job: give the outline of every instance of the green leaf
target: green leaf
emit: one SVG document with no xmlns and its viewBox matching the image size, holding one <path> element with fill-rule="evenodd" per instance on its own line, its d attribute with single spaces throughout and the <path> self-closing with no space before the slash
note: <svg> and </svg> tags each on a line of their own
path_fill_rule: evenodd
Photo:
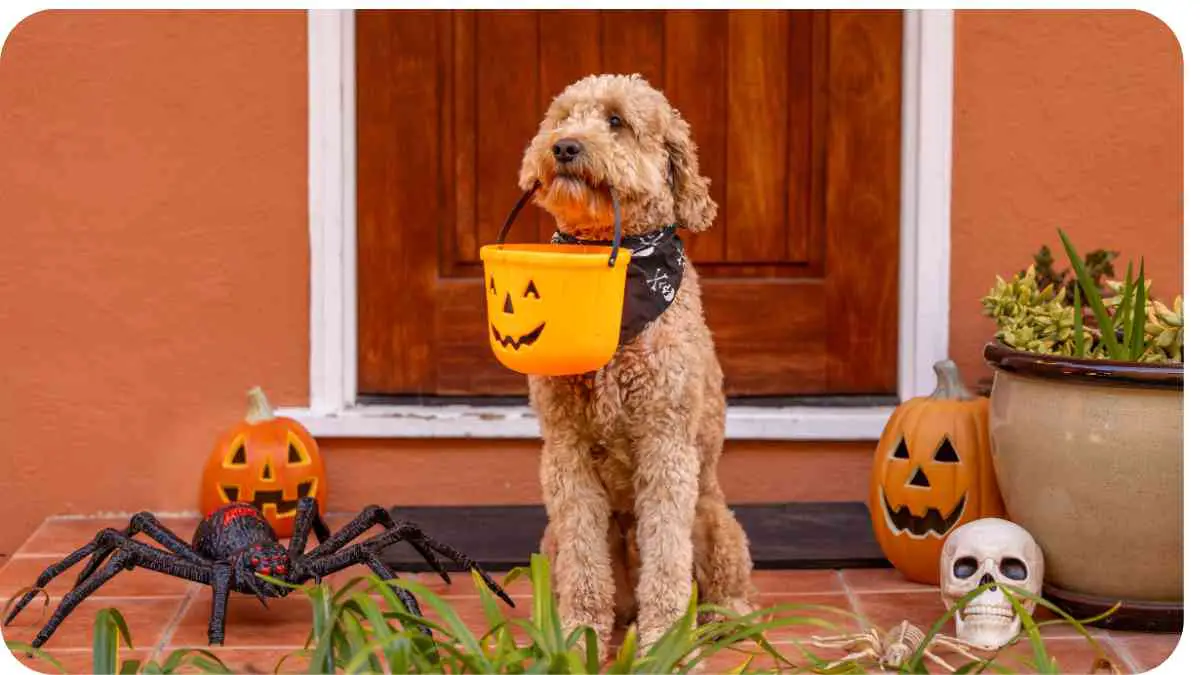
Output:
<svg viewBox="0 0 1200 675">
<path fill-rule="evenodd" d="M 94 620 L 92 654 L 93 652 L 93 671 L 99 675 L 114 675 L 119 672 L 118 654 L 120 645 L 122 641 L 127 647 L 132 648 L 132 642 L 127 624 L 119 611 L 113 608 L 104 608 L 98 611 Z"/>
<path fill-rule="evenodd" d="M 194 666 L 198 660 L 214 664 L 217 669 L 205 672 L 230 672 L 227 666 L 212 652 L 204 649 L 194 648 L 183 648 L 171 652 L 163 663 L 161 667 L 163 673 L 173 673 L 190 660 Z"/>
<path fill-rule="evenodd" d="M 1069 257 L 1078 281 L 1082 286 L 1090 307 L 1094 314 L 1101 334 L 1101 338 L 1111 358 L 1115 358 L 1122 352 L 1116 340 L 1112 322 L 1100 297 L 1095 284 L 1078 255 L 1065 232 L 1060 228 L 1058 232 Z"/>
<path fill-rule="evenodd" d="M 127 659 L 122 661 L 119 671 L 122 675 L 134 675 L 138 674 L 140 662 L 136 659 Z"/>
<path fill-rule="evenodd" d="M 1144 259 L 1140 259 L 1138 277 L 1136 283 L 1136 287 L 1133 310 L 1132 324 L 1127 334 L 1129 338 L 1129 361 L 1139 361 L 1144 352 L 1145 327 L 1146 319 L 1145 307 L 1146 301 L 1144 267 Z"/>
<path fill-rule="evenodd" d="M 23 642 L 6 640 L 5 644 L 8 649 L 15 654 L 22 653 L 47 662 L 53 666 L 61 673 L 65 673 L 66 669 L 62 665 L 56 658 L 47 652 L 40 648 L 35 648 L 31 644 Z M 17 594 L 16 598 L 21 597 Z"/>
<path fill-rule="evenodd" d="M 636 659 L 638 647 L 636 625 L 631 625 L 628 629 L 622 644 L 609 669 L 609 673 L 620 674 L 625 674 L 633 672 L 634 659 Z"/>
<path fill-rule="evenodd" d="M 1132 339 L 1130 328 L 1130 318 L 1132 310 L 1133 292 L 1134 283 L 1132 261 L 1128 265 L 1122 293 L 1122 297 L 1116 312 L 1117 319 L 1116 323 L 1124 329 L 1124 335 L 1120 345 L 1122 352 L 1121 359 L 1129 359 L 1129 346 Z"/>
</svg>

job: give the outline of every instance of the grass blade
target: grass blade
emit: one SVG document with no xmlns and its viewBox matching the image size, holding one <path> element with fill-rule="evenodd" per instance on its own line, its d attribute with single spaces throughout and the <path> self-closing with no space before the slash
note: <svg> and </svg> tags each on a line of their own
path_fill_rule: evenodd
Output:
<svg viewBox="0 0 1200 675">
<path fill-rule="evenodd" d="M 1146 319 L 1145 306 L 1146 302 L 1144 268 L 1144 259 L 1139 260 L 1139 270 L 1136 285 L 1131 327 L 1127 332 L 1127 337 L 1129 344 L 1129 351 L 1128 358 L 1132 361 L 1139 361 L 1144 352 L 1145 325 Z"/>
<path fill-rule="evenodd" d="M 1082 287 L 1096 319 L 1100 332 L 1100 336 L 1111 358 L 1118 358 L 1114 355 L 1120 354 L 1120 347 L 1117 343 L 1112 321 L 1104 306 L 1094 282 L 1065 232 L 1060 227 L 1058 231 L 1075 273 L 1078 282 Z"/>
<path fill-rule="evenodd" d="M 1130 324 L 1133 300 L 1133 289 L 1134 283 L 1132 261 L 1128 265 L 1121 300 L 1116 312 L 1116 322 L 1124 331 L 1123 338 L 1118 341 L 1122 351 L 1121 360 L 1129 360 L 1129 347 L 1132 338 Z"/>
<path fill-rule="evenodd" d="M 126 646 L 132 648 L 132 642 L 127 624 L 118 610 L 111 608 L 103 608 L 97 612 L 94 622 L 92 651 L 93 657 L 93 671 L 99 675 L 116 675 L 119 671 L 119 653 L 120 643 L 124 642 Z"/>
<path fill-rule="evenodd" d="M 47 662 L 49 663 L 61 673 L 66 673 L 66 669 L 62 665 L 55 657 L 40 648 L 36 648 L 28 643 L 17 641 L 10 641 L 6 640 L 5 644 L 8 649 L 15 654 L 25 654 Z"/>
</svg>

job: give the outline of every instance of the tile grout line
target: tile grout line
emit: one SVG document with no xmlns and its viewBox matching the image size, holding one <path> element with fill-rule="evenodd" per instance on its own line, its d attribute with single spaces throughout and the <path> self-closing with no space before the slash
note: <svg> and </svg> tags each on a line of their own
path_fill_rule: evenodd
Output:
<svg viewBox="0 0 1200 675">
<path fill-rule="evenodd" d="M 1145 672 L 1146 668 L 1142 666 L 1141 662 L 1133 654 L 1122 642 L 1109 632 L 1103 638 L 1117 657 L 1125 662 L 1132 672 Z"/>
<path fill-rule="evenodd" d="M 864 630 L 869 630 L 870 626 L 856 595 L 846 580 L 842 569 L 836 569 L 837 577 L 842 586 L 843 592 L 848 599 L 851 610 L 855 613 L 859 626 Z"/>
<path fill-rule="evenodd" d="M 195 597 L 203 586 L 194 583 L 183 598 L 179 608 L 174 616 L 167 624 L 159 641 L 152 652 L 150 658 L 157 660 L 167 647 Z"/>
<path fill-rule="evenodd" d="M 48 519 L 44 519 L 30 535 L 23 540 L 19 548 L 10 556 L 10 560 L 18 556 L 25 547 L 45 528 L 48 522 Z"/>
</svg>

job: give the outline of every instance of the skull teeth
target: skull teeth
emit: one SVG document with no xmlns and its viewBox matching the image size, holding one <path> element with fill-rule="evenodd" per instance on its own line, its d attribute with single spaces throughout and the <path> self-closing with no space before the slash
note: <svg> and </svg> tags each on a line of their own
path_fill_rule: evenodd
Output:
<svg viewBox="0 0 1200 675">
<path fill-rule="evenodd" d="M 962 610 L 963 618 L 982 619 L 987 619 L 994 618 L 1006 620 L 1012 619 L 1014 615 L 1010 606 L 1006 605 L 969 605 Z"/>
</svg>

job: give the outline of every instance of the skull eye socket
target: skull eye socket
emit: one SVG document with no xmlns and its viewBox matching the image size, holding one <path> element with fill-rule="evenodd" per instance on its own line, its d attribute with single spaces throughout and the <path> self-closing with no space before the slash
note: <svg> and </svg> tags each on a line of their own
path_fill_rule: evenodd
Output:
<svg viewBox="0 0 1200 675">
<path fill-rule="evenodd" d="M 902 437 L 893 451 L 892 458 L 897 459 L 909 459 L 910 455 L 904 438 Z"/>
<path fill-rule="evenodd" d="M 943 439 L 936 452 L 934 458 L 935 461 L 949 463 L 959 463 L 959 457 L 948 438 Z"/>
<path fill-rule="evenodd" d="M 953 574 L 956 579 L 970 579 L 978 570 L 979 565 L 977 560 L 972 557 L 965 557 L 955 560 L 953 567 Z"/>
<path fill-rule="evenodd" d="M 1021 560 L 1014 558 L 1002 558 L 1000 565 L 1000 571 L 1002 575 L 1011 580 L 1016 581 L 1023 581 L 1027 579 L 1028 573 L 1027 567 Z"/>
</svg>

